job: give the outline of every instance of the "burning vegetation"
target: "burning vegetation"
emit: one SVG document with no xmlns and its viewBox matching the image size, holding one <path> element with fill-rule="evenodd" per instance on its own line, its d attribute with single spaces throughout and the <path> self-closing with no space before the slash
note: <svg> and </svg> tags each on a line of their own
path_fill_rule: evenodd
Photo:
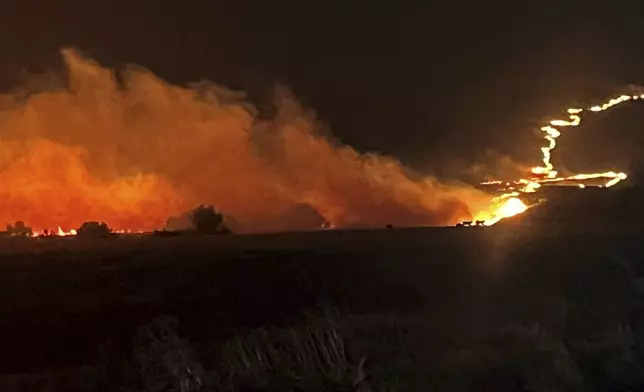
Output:
<svg viewBox="0 0 644 392">
<path fill-rule="evenodd" d="M 271 118 L 262 117 L 243 94 L 206 82 L 187 87 L 169 85 L 145 69 L 131 66 L 118 74 L 69 49 L 61 51 L 67 68 L 67 82 L 0 96 L 0 222 L 23 220 L 40 232 L 45 228 L 58 228 L 57 233 L 70 234 L 85 221 L 109 222 L 115 231 L 149 231 L 163 227 L 168 216 L 177 216 L 202 202 L 213 205 L 242 232 L 318 228 L 324 221 L 331 227 L 373 227 L 421 225 L 449 225 L 472 217 L 472 213 L 483 209 L 490 199 L 485 193 L 465 184 L 444 184 L 433 178 L 414 173 L 394 159 L 376 154 L 364 154 L 322 136 L 325 131 L 312 112 L 302 107 L 289 92 L 278 88 L 275 97 L 275 115 Z"/>
<path fill-rule="evenodd" d="M 271 119 L 261 115 L 244 95 L 206 81 L 186 88 L 167 84 L 147 70 L 132 66 L 117 74 L 70 49 L 61 51 L 67 68 L 67 82 L 0 95 L 0 222 L 13 222 L 22 219 L 35 229 L 13 224 L 6 232 L 17 236 L 29 229 L 27 236 L 75 235 L 87 219 L 112 225 L 114 233 L 151 231 L 165 226 L 168 231 L 177 229 L 202 232 L 246 232 L 353 227 L 448 225 L 464 220 L 474 226 L 488 226 L 531 208 L 523 195 L 536 192 L 542 185 L 572 183 L 582 186 L 602 178 L 607 188 L 626 178 L 626 174 L 613 172 L 560 176 L 549 160 L 561 128 L 580 125 L 582 113 L 602 111 L 629 100 L 644 99 L 644 95 L 623 95 L 588 109 L 568 108 L 568 119 L 555 119 L 541 129 L 548 144 L 541 148 L 543 165 L 532 168 L 529 178 L 510 181 L 491 181 L 483 184 L 497 186 L 501 193 L 496 197 L 466 184 L 446 184 L 414 172 L 392 158 L 372 153 L 362 154 L 321 135 L 328 133 L 311 112 L 300 105 L 288 91 L 278 87 L 274 99 L 275 114 Z M 203 202 L 218 208 L 200 210 L 200 221 L 182 213 Z"/>
<path fill-rule="evenodd" d="M 622 172 L 581 173 L 561 177 L 551 162 L 551 154 L 556 146 L 556 140 L 561 134 L 558 128 L 565 127 L 576 127 L 580 125 L 584 111 L 589 112 L 601 112 L 628 101 L 644 99 L 644 95 L 623 95 L 609 100 L 599 105 L 592 106 L 586 110 L 579 108 L 567 108 L 568 119 L 554 119 L 541 128 L 548 145 L 541 148 L 543 166 L 531 167 L 531 177 L 512 181 L 488 181 L 481 184 L 498 186 L 501 195 L 493 199 L 490 208 L 475 215 L 478 222 L 483 222 L 479 225 L 489 226 L 498 222 L 502 219 L 514 216 L 527 211 L 529 207 L 519 196 L 534 193 L 545 184 L 572 184 L 584 189 L 591 182 L 601 181 L 600 187 L 611 187 L 628 177 Z M 461 223 L 460 226 L 472 226 L 471 221 L 467 224 Z"/>
</svg>

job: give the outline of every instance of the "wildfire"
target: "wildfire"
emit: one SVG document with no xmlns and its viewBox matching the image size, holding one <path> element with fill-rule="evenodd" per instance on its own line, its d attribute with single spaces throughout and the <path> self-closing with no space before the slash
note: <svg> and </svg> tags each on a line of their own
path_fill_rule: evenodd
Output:
<svg viewBox="0 0 644 392">
<path fill-rule="evenodd" d="M 34 238 L 40 237 L 57 236 L 59 237 L 74 236 L 78 234 L 76 230 L 72 229 L 68 231 L 63 230 L 59 225 L 55 231 L 53 230 L 51 231 L 46 229 L 34 231 L 31 236 Z"/>
<path fill-rule="evenodd" d="M 516 197 L 510 197 L 504 202 L 500 204 L 494 214 L 494 218 L 489 219 L 485 221 L 483 225 L 490 226 L 496 223 L 502 219 L 514 216 L 525 212 L 528 208 L 523 201 Z"/>
<path fill-rule="evenodd" d="M 74 236 L 78 235 L 78 231 L 74 229 L 66 230 L 62 229 L 59 225 L 56 230 L 51 230 L 45 229 L 33 231 L 31 235 L 32 238 L 47 237 L 63 237 Z M 119 229 L 110 231 L 115 234 L 140 234 L 144 231 L 136 230 L 128 230 Z"/>
<path fill-rule="evenodd" d="M 234 224 L 236 232 L 284 231 L 319 228 L 325 221 L 332 227 L 441 226 L 471 215 L 472 206 L 486 205 L 488 195 L 467 184 L 444 183 L 434 177 L 415 172 L 394 158 L 372 153 L 364 154 L 325 136 L 327 127 L 286 88 L 276 88 L 270 113 L 262 113 L 245 94 L 208 81 L 199 82 L 185 87 L 173 85 L 141 67 L 128 67 L 122 71 L 107 68 L 69 48 L 62 52 L 66 74 L 61 85 L 18 88 L 0 94 L 0 224 L 22 221 L 39 236 L 45 236 L 44 228 L 57 228 L 46 233 L 74 235 L 70 228 L 79 228 L 86 221 L 107 222 L 113 229 L 150 231 L 164 227 L 168 217 L 178 216 L 200 204 L 212 205 Z M 24 236 L 27 226 L 14 230 Z"/>
<path fill-rule="evenodd" d="M 529 208 L 519 197 L 523 193 L 534 193 L 544 184 L 568 182 L 576 182 L 601 179 L 605 180 L 603 187 L 611 187 L 626 179 L 627 175 L 621 172 L 582 173 L 564 177 L 560 176 L 551 161 L 551 155 L 557 144 L 556 141 L 561 135 L 560 127 L 576 127 L 580 125 L 584 111 L 591 112 L 601 112 L 625 102 L 633 100 L 644 99 L 644 95 L 621 95 L 606 102 L 586 109 L 578 108 L 567 108 L 568 119 L 553 119 L 546 125 L 540 128 L 548 145 L 541 147 L 542 159 L 542 165 L 531 168 L 532 178 L 510 181 L 487 181 L 480 184 L 485 185 L 500 185 L 505 193 L 493 199 L 490 208 L 477 214 L 474 219 L 483 221 L 485 226 L 491 226 L 503 219 L 523 213 Z M 578 188 L 585 188 L 587 184 L 579 183 Z"/>
<path fill-rule="evenodd" d="M 72 229 L 68 231 L 63 231 L 60 226 L 59 228 L 58 226 L 56 234 L 58 236 L 72 236 L 77 235 L 77 231 L 73 229 Z"/>
<path fill-rule="evenodd" d="M 168 217 L 178 216 L 201 203 L 212 204 L 238 227 L 239 233 L 309 229 L 324 227 L 444 226 L 472 215 L 473 209 L 489 206 L 473 217 L 489 226 L 504 218 L 520 214 L 531 207 L 522 196 L 537 192 L 545 185 L 572 182 L 603 181 L 604 188 L 612 186 L 627 178 L 625 173 L 609 172 L 561 176 L 550 161 L 562 128 L 578 126 L 586 113 L 602 111 L 629 100 L 644 99 L 644 95 L 623 95 L 587 109 L 571 108 L 563 119 L 554 119 L 540 128 L 547 143 L 541 148 L 543 159 L 527 178 L 494 182 L 503 193 L 491 201 L 488 194 L 469 185 L 449 183 L 410 170 L 397 160 L 377 154 L 364 154 L 323 137 L 326 127 L 286 89 L 277 89 L 271 117 L 262 114 L 243 94 L 207 81 L 187 87 L 173 86 L 138 66 L 117 74 L 71 49 L 62 50 L 67 72 L 65 85 L 32 92 L 26 96 L 0 92 L 0 223 L 22 222 L 11 232 L 34 237 L 83 235 L 69 228 L 78 228 L 87 220 L 109 223 L 116 233 L 127 233 L 129 228 L 148 232 L 163 227 Z"/>
<path fill-rule="evenodd" d="M 482 222 L 482 226 L 491 226 L 503 219 L 518 215 L 526 211 L 529 207 L 519 198 L 519 192 L 514 192 L 510 193 L 507 193 L 493 199 L 491 207 L 487 210 L 476 214 L 475 221 Z"/>
</svg>

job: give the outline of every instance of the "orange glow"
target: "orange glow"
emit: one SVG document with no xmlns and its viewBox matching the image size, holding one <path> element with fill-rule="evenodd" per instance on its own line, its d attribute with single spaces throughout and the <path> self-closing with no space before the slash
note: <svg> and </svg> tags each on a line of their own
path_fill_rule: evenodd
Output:
<svg viewBox="0 0 644 392">
<path fill-rule="evenodd" d="M 36 238 L 37 237 L 55 236 L 60 237 L 73 236 L 77 235 L 77 230 L 73 229 L 67 231 L 63 230 L 60 226 L 54 231 L 53 229 L 52 231 L 46 230 L 39 230 L 32 233 L 32 237 Z"/>
<path fill-rule="evenodd" d="M 393 158 L 376 154 L 364 154 L 324 137 L 326 130 L 311 111 L 301 105 L 289 91 L 276 88 L 273 117 L 262 116 L 243 94 L 209 82 L 186 87 L 170 85 L 144 69 L 131 67 L 118 75 L 72 50 L 62 50 L 68 73 L 66 85 L 46 86 L 36 92 L 30 87 L 29 94 L 0 94 L 0 224 L 22 221 L 34 229 L 35 236 L 45 236 L 45 228 L 58 228 L 53 235 L 69 236 L 86 221 L 106 222 L 117 233 L 133 233 L 162 228 L 169 217 L 179 216 L 200 204 L 212 205 L 237 224 L 240 232 L 353 227 L 451 225 L 460 220 L 479 217 L 489 225 L 528 209 L 521 195 L 538 192 L 544 184 L 601 179 L 608 188 L 627 178 L 625 173 L 610 172 L 561 177 L 550 161 L 563 127 L 578 127 L 585 113 L 605 110 L 628 100 L 643 99 L 644 95 L 624 95 L 588 109 L 570 108 L 562 119 L 551 119 L 541 129 L 546 144 L 541 149 L 542 161 L 527 178 L 511 181 L 489 181 L 503 188 L 504 194 L 491 200 L 491 195 L 466 184 L 447 184 L 412 171 Z"/>
<path fill-rule="evenodd" d="M 511 196 L 507 198 L 501 198 L 497 200 L 488 212 L 482 213 L 475 217 L 475 220 L 483 220 L 485 226 L 490 226 L 495 224 L 505 218 L 512 217 L 525 212 L 528 208 L 522 200 L 514 196 Z"/>
<path fill-rule="evenodd" d="M 30 85 L 29 94 L 0 94 L 0 224 L 23 221 L 37 233 L 60 226 L 62 232 L 69 233 L 86 221 L 105 222 L 116 231 L 145 231 L 163 228 L 169 216 L 178 216 L 200 204 L 212 205 L 245 232 L 318 228 L 325 222 L 331 227 L 371 227 L 427 225 L 449 225 L 461 219 L 468 219 L 488 201 L 488 195 L 467 184 L 445 184 L 432 177 L 413 172 L 395 159 L 377 154 L 364 154 L 324 137 L 327 128 L 286 89 L 276 88 L 273 117 L 260 115 L 244 94 L 209 82 L 183 87 L 171 85 L 141 67 L 130 67 L 118 75 L 72 50 L 62 50 L 68 73 L 65 85 L 45 86 L 35 93 Z"/>
<path fill-rule="evenodd" d="M 150 230 L 163 225 L 167 211 L 182 211 L 181 199 L 172 185 L 157 175 L 140 175 L 103 180 L 92 175 L 87 168 L 80 150 L 72 148 L 41 139 L 34 139 L 26 142 L 1 142 L 0 147 L 12 152 L 11 160 L 3 163 L 0 155 L 0 165 L 5 166 L 0 172 L 0 221 L 9 222 L 23 220 L 39 232 L 44 232 L 44 227 L 67 227 L 65 233 L 71 233 L 71 228 L 78 228 L 85 220 L 96 220 L 109 222 L 119 228 L 133 227 Z"/>
<path fill-rule="evenodd" d="M 548 125 L 541 127 L 547 145 L 541 148 L 543 165 L 531 168 L 531 172 L 535 177 L 527 179 L 520 179 L 507 183 L 504 189 L 505 193 L 491 201 L 491 206 L 486 210 L 476 215 L 484 217 L 486 226 L 492 225 L 506 217 L 522 213 L 529 208 L 517 198 L 522 193 L 534 193 L 544 184 L 554 184 L 564 182 L 576 182 L 600 179 L 607 180 L 602 187 L 611 187 L 628 178 L 625 173 L 612 171 L 597 173 L 586 173 L 560 177 L 551 162 L 551 155 L 557 144 L 556 140 L 561 136 L 560 130 L 554 127 L 576 127 L 580 125 L 584 109 L 578 108 L 567 108 L 568 120 L 558 119 L 549 121 Z M 604 103 L 590 107 L 587 111 L 594 112 L 600 112 L 631 100 L 644 99 L 644 94 L 637 96 L 622 95 L 611 99 Z M 488 185 L 501 185 L 504 181 L 488 181 L 481 184 Z M 578 188 L 585 188 L 587 184 L 579 183 Z M 507 200 L 506 204 L 499 205 L 500 200 Z M 507 211 L 516 212 L 511 215 L 506 215 Z"/>
</svg>

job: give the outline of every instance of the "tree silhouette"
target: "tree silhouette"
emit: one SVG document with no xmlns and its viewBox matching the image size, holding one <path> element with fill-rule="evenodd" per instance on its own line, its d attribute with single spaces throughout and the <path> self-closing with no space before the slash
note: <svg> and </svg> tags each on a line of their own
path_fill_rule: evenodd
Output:
<svg viewBox="0 0 644 392">
<path fill-rule="evenodd" d="M 230 232 L 229 228 L 225 225 L 222 213 L 216 212 L 212 206 L 203 206 L 203 205 L 196 208 L 192 213 L 191 219 L 193 226 L 197 233 L 204 234 L 213 234 L 226 233 Z"/>
<path fill-rule="evenodd" d="M 106 237 L 110 235 L 112 231 L 105 222 L 88 221 L 90 222 L 84 222 L 78 230 L 77 232 L 78 236 L 89 237 Z"/>
<path fill-rule="evenodd" d="M 16 221 L 14 225 L 7 225 L 6 230 L 7 228 L 7 233 L 12 236 L 31 236 L 32 232 L 31 228 L 25 225 L 26 224 L 22 221 Z"/>
</svg>

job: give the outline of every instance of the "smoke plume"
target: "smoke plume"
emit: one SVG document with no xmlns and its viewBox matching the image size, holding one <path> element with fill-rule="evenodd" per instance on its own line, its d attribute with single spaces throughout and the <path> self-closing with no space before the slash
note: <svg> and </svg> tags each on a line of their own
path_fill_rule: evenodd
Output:
<svg viewBox="0 0 644 392">
<path fill-rule="evenodd" d="M 447 185 L 412 172 L 390 157 L 362 153 L 321 136 L 324 130 L 311 112 L 302 107 L 288 91 L 277 88 L 274 118 L 262 119 L 243 94 L 209 83 L 201 83 L 188 88 L 170 85 L 144 69 L 131 66 L 118 74 L 66 48 L 62 51 L 68 74 L 64 86 L 28 87 L 30 91 L 0 95 L 0 224 L 21 220 L 36 228 L 77 227 L 86 220 L 105 221 L 113 228 L 146 230 L 163 227 L 169 216 L 177 216 L 199 204 L 212 204 L 225 215 L 232 217 L 243 231 L 283 230 L 319 227 L 322 220 L 334 227 L 401 225 L 443 225 L 470 218 L 471 213 L 486 206 L 487 196 L 466 185 Z"/>
<path fill-rule="evenodd" d="M 508 156 L 493 150 L 486 149 L 484 153 L 483 160 L 470 165 L 466 171 L 465 170 L 468 180 L 473 181 L 502 179 L 506 180 L 510 179 L 527 177 L 531 172 L 531 167 L 527 165 L 517 162 Z"/>
</svg>

